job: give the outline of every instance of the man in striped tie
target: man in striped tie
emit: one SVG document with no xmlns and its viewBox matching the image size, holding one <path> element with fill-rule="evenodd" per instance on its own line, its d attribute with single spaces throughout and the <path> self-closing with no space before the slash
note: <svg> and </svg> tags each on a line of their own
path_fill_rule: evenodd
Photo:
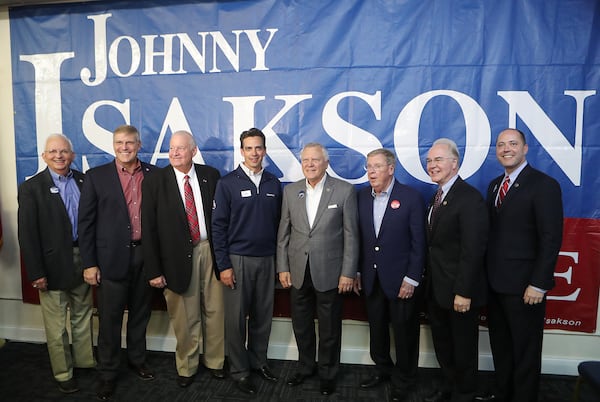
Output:
<svg viewBox="0 0 600 402">
<path fill-rule="evenodd" d="M 546 304 L 546 294 L 554 285 L 554 271 L 562 239 L 563 213 L 560 187 L 555 179 L 531 167 L 526 160 L 528 147 L 524 133 L 516 129 L 506 129 L 499 134 L 496 144 L 496 155 L 505 172 L 493 180 L 488 187 L 487 199 L 490 221 L 490 229 L 487 258 L 487 270 L 490 289 L 488 311 L 490 340 L 498 386 L 496 399 L 504 401 L 537 401 L 541 360 L 544 319 Z"/>
<path fill-rule="evenodd" d="M 177 341 L 176 352 L 177 382 L 179 386 L 186 387 L 190 385 L 198 371 L 200 353 L 204 358 L 204 364 L 214 378 L 224 379 L 224 316 L 223 287 L 219 282 L 219 274 L 213 265 L 214 253 L 212 245 L 211 226 L 212 207 L 216 184 L 220 176 L 219 172 L 212 167 L 193 163 L 193 158 L 197 152 L 197 147 L 191 132 L 177 131 L 171 136 L 169 152 L 170 165 L 143 181 L 142 228 L 146 276 L 151 286 L 163 289 L 168 311 Z"/>
</svg>

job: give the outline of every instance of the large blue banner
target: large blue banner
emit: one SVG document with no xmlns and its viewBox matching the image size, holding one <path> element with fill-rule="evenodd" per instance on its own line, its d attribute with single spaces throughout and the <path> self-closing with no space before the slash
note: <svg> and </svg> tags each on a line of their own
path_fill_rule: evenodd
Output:
<svg viewBox="0 0 600 402">
<path fill-rule="evenodd" d="M 366 182 L 365 155 L 378 146 L 393 149 L 398 158 L 397 176 L 400 181 L 415 186 L 429 199 L 433 189 L 424 166 L 424 157 L 433 140 L 443 136 L 456 140 L 463 155 L 460 175 L 483 191 L 501 169 L 495 158 L 494 139 L 506 126 L 521 128 L 529 139 L 528 162 L 559 180 L 563 191 L 566 218 L 600 219 L 599 177 L 595 162 L 600 160 L 600 98 L 597 93 L 600 82 L 600 7 L 596 0 L 483 1 L 363 0 L 262 0 L 254 1 L 176 1 L 97 2 L 12 9 L 10 13 L 17 172 L 19 183 L 45 167 L 40 155 L 47 134 L 62 131 L 72 139 L 77 155 L 75 167 L 85 170 L 113 159 L 111 130 L 124 123 L 136 125 L 142 133 L 142 159 L 160 165 L 166 165 L 170 133 L 183 128 L 193 133 L 199 145 L 198 161 L 217 167 L 224 174 L 240 162 L 238 137 L 242 130 L 257 126 L 267 135 L 268 168 L 286 183 L 302 178 L 298 152 L 304 143 L 321 141 L 331 152 L 330 174 L 359 185 Z M 600 234 L 592 230 L 596 243 Z"/>
</svg>

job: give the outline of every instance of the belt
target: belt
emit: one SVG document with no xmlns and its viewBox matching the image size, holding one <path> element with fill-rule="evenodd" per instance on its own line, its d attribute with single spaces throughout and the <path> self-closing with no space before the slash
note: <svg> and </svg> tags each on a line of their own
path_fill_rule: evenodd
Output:
<svg viewBox="0 0 600 402">
<path fill-rule="evenodd" d="M 78 240 L 74 240 L 73 243 L 73 247 L 77 247 L 79 246 L 78 244 Z"/>
<path fill-rule="evenodd" d="M 141 246 L 142 242 L 141 240 L 135 240 L 130 242 L 130 247 L 134 247 Z"/>
</svg>

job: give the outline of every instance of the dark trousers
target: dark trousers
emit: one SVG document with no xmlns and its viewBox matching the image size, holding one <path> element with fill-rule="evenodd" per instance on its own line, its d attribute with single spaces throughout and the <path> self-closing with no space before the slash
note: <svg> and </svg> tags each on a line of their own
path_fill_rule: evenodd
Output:
<svg viewBox="0 0 600 402">
<path fill-rule="evenodd" d="M 255 257 L 232 255 L 230 256 L 236 280 L 235 290 L 228 287 L 224 289 L 225 313 L 225 338 L 231 377 L 238 380 L 249 375 L 250 369 L 260 368 L 267 365 L 267 353 L 273 313 L 274 287 L 274 257 Z"/>
<path fill-rule="evenodd" d="M 417 378 L 420 330 L 417 308 L 418 301 L 421 294 L 420 287 L 416 288 L 413 296 L 409 299 L 387 299 L 381 287 L 378 279 L 376 279 L 372 293 L 366 297 L 366 303 L 370 334 L 370 356 L 375 363 L 378 374 L 391 376 L 393 386 L 400 392 L 411 392 L 415 387 Z M 390 335 L 389 330 L 390 322 L 394 333 L 396 361 L 395 365 L 390 356 Z"/>
<path fill-rule="evenodd" d="M 323 292 L 317 291 L 313 285 L 309 267 L 307 265 L 303 286 L 299 289 L 292 287 L 290 292 L 291 300 L 291 314 L 293 328 L 299 353 L 300 372 L 304 374 L 312 373 L 317 365 L 315 361 L 316 351 L 316 339 L 314 318 L 315 308 L 317 313 L 319 332 L 318 359 L 318 369 L 319 377 L 324 380 L 334 380 L 339 370 L 341 343 L 341 326 L 343 299 L 336 288 Z"/>
<path fill-rule="evenodd" d="M 452 402 L 469 402 L 473 400 L 477 387 L 478 359 L 478 317 L 479 309 L 473 307 L 466 313 L 455 312 L 454 310 L 441 307 L 435 300 L 431 299 L 428 304 L 429 319 L 435 352 L 444 377 L 443 391 L 452 392 Z"/>
<path fill-rule="evenodd" d="M 102 380 L 116 380 L 121 359 L 121 335 L 123 316 L 126 307 L 128 311 L 127 328 L 127 352 L 129 363 L 139 366 L 145 363 L 146 345 L 146 329 L 151 313 L 151 303 L 152 291 L 142 272 L 143 263 L 141 246 L 132 248 L 128 277 L 121 281 L 114 281 L 102 278 L 98 290 L 97 297 L 99 320 L 98 345 L 98 370 Z"/>
<path fill-rule="evenodd" d="M 516 295 L 500 294 L 490 291 L 488 307 L 489 334 L 495 369 L 496 379 L 498 388 L 497 393 L 503 401 L 520 402 L 537 402 L 541 369 L 544 318 L 545 314 L 546 301 L 536 305 L 529 305 L 524 303 L 522 295 Z"/>
</svg>

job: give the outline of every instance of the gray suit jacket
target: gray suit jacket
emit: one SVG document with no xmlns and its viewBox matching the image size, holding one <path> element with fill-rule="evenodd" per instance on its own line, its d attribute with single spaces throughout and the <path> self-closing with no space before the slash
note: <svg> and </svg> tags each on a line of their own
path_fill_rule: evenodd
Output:
<svg viewBox="0 0 600 402">
<path fill-rule="evenodd" d="M 340 276 L 354 278 L 357 270 L 359 249 L 357 204 L 354 187 L 350 184 L 327 175 L 314 223 L 312 228 L 309 227 L 306 206 L 306 179 L 287 185 L 284 189 L 281 218 L 278 231 L 277 272 L 290 272 L 292 284 L 295 288 L 302 288 L 307 262 L 310 261 L 310 272 L 315 290 L 322 292 L 337 288 Z"/>
</svg>

